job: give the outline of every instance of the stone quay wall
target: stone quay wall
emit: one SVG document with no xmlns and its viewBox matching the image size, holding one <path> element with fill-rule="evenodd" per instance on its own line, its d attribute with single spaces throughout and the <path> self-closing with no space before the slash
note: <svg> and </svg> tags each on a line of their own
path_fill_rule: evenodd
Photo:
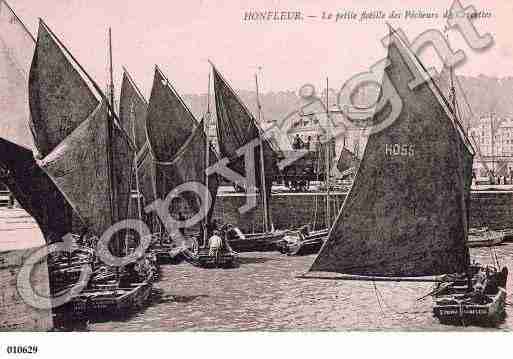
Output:
<svg viewBox="0 0 513 359">
<path fill-rule="evenodd" d="M 51 309 L 36 309 L 25 303 L 18 293 L 17 282 L 17 276 L 20 269 L 25 260 L 36 248 L 0 252 L 0 331 L 47 331 L 53 328 L 52 313 Z M 26 285 L 32 285 L 36 292 L 41 295 L 48 296 L 49 292 L 48 270 L 46 260 L 35 266 L 32 273 L 31 280 L 31 284 L 27 283 Z"/>
<path fill-rule="evenodd" d="M 316 223 L 315 229 L 325 228 L 326 198 L 325 193 L 278 193 L 272 195 L 271 207 L 273 222 L 277 229 L 295 228 L 303 225 Z M 470 227 L 487 226 L 491 229 L 500 229 L 513 228 L 513 192 L 471 192 Z M 239 213 L 238 208 L 244 205 L 246 199 L 243 194 L 218 195 L 212 217 L 222 223 L 231 223 L 239 226 L 242 231 L 247 233 L 263 231 L 263 214 L 260 196 L 257 200 L 258 206 L 254 209 L 243 214 Z M 345 193 L 331 194 L 331 217 L 333 221 L 345 198 Z"/>
</svg>

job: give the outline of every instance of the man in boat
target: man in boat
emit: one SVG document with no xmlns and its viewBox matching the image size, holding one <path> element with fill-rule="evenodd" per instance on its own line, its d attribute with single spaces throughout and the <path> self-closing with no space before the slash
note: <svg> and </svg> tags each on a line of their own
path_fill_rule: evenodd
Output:
<svg viewBox="0 0 513 359">
<path fill-rule="evenodd" d="M 311 142 L 311 136 L 308 136 L 307 140 L 305 144 L 305 148 L 306 150 L 310 150 Z"/>
<path fill-rule="evenodd" d="M 218 264 L 219 260 L 219 256 L 222 245 L 222 240 L 220 231 L 216 229 L 217 230 L 214 230 L 213 234 L 209 239 L 209 256 L 214 257 L 215 257 L 215 261 L 216 265 Z"/>
<path fill-rule="evenodd" d="M 302 140 L 299 135 L 300 134 L 296 134 L 296 136 L 293 143 L 293 149 L 299 150 L 297 149 L 302 149 L 304 145 Z"/>
</svg>

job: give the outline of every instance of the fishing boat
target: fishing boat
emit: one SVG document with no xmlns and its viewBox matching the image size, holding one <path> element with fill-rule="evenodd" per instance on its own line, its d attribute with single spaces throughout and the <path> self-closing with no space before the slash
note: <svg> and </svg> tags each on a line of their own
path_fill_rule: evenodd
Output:
<svg viewBox="0 0 513 359">
<path fill-rule="evenodd" d="M 30 67 L 36 44 L 35 39 L 12 9 L 5 1 L 0 1 L 0 32 L 1 36 L 0 53 L 0 112 L 2 116 L 2 123 L 0 127 L 0 181 L 5 184 L 22 208 L 26 210 L 35 220 L 42 232 L 44 239 L 47 244 L 61 241 L 63 236 L 73 232 L 72 225 L 71 206 L 45 172 L 41 170 L 34 159 L 33 152 L 36 148 L 29 124 L 31 117 L 29 105 L 29 96 L 28 87 Z"/>
<path fill-rule="evenodd" d="M 46 24 L 40 20 L 36 47 L 29 77 L 29 92 L 32 126 L 36 145 L 39 155 L 38 165 L 51 179 L 58 189 L 71 205 L 74 212 L 86 229 L 87 237 L 100 238 L 113 224 L 128 218 L 128 207 L 131 190 L 130 184 L 135 154 L 135 149 L 130 137 L 122 127 L 113 107 L 112 60 L 111 61 L 111 79 L 110 102 L 100 88 Z M 123 299 L 123 303 L 136 303 L 140 292 L 132 287 L 131 283 L 123 283 L 123 269 L 110 269 L 115 273 L 114 278 L 97 272 L 91 277 L 102 280 L 93 280 L 89 285 L 110 282 L 117 286 L 116 290 L 125 291 L 129 299 Z M 114 235 L 109 247 L 116 256 L 123 256 L 126 252 L 126 234 L 120 233 Z M 104 289 L 104 296 L 93 296 L 87 301 L 109 297 L 117 301 L 117 297 L 127 298 L 118 292 Z M 146 278 L 141 288 L 151 287 L 151 281 Z M 65 97 L 60 95 L 67 92 Z"/>
<path fill-rule="evenodd" d="M 459 81 L 455 75 L 452 67 L 444 67 L 441 73 L 435 80 L 436 85 L 439 87 L 441 92 L 447 95 L 454 113 L 461 123 L 466 123 L 466 128 L 470 128 L 470 120 L 474 117 L 472 109 L 467 99 Z M 491 230 L 486 226 L 478 228 L 470 228 L 468 232 L 467 247 L 488 247 L 497 245 L 503 242 L 506 235 L 505 231 L 499 231 Z M 475 147 L 478 158 L 482 158 L 480 144 L 471 137 L 473 149 Z M 485 162 L 482 162 L 486 170 L 490 173 L 490 170 Z M 475 208 L 479 217 L 480 215 L 481 208 Z"/>
<path fill-rule="evenodd" d="M 246 171 L 244 160 L 237 151 L 255 139 L 260 143 L 255 150 L 255 183 L 259 191 L 263 209 L 262 232 L 252 233 L 245 233 L 241 236 L 234 236 L 229 239 L 230 245 L 236 252 L 255 251 L 266 251 L 270 248 L 276 249 L 275 243 L 284 236 L 286 230 L 276 230 L 273 225 L 270 204 L 273 179 L 280 174 L 277 165 L 281 151 L 273 142 L 263 136 L 263 132 L 260 125 L 235 92 L 212 63 L 214 78 L 214 86 L 217 120 L 217 134 L 221 159 L 226 157 L 229 161 L 228 167 L 239 174 L 244 175 Z M 261 118 L 261 108 L 258 96 L 258 80 L 255 75 L 257 94 L 258 117 Z"/>
<path fill-rule="evenodd" d="M 327 272 L 343 274 L 338 280 L 434 281 L 440 283 L 431 294 L 434 300 L 434 316 L 443 321 L 450 317 L 460 321 L 489 320 L 504 311 L 503 293 L 508 269 L 499 270 L 470 263 L 470 255 L 467 246 L 472 165 L 474 152 L 453 109 L 420 62 L 392 28 L 388 45 L 387 65 L 384 70 L 381 90 L 383 98 L 401 100 L 388 103 L 374 114 L 371 132 L 353 185 L 331 229 L 327 240 L 310 268 L 310 273 L 302 277 L 325 279 Z M 482 311 L 483 300 L 487 301 L 488 309 L 484 319 Z M 412 88 L 410 84 L 415 79 L 423 81 Z M 499 281 L 495 273 L 504 273 Z M 460 307 L 458 311 L 453 311 L 455 303 Z"/>
<path fill-rule="evenodd" d="M 309 255 L 318 253 L 326 239 L 328 234 L 328 230 L 323 229 L 315 231 L 309 231 L 307 226 L 300 229 L 288 231 L 285 235 L 276 245 L 280 253 L 286 254 L 291 256 L 294 255 Z"/>
<path fill-rule="evenodd" d="M 187 192 L 181 195 L 183 206 L 175 210 L 175 214 L 188 218 L 185 214 L 202 213 L 204 217 L 199 228 L 191 233 L 192 228 L 183 228 L 179 239 L 177 233 L 167 233 L 172 243 L 179 248 L 185 248 L 180 254 L 186 260 L 193 264 L 208 267 L 215 259 L 204 250 L 208 244 L 208 239 L 211 233 L 209 229 L 212 225 L 211 218 L 217 195 L 219 182 L 216 174 L 207 175 L 206 169 L 218 161 L 218 156 L 205 133 L 204 128 L 210 116 L 208 104 L 206 115 L 202 121 L 198 122 L 186 104 L 157 65 L 155 69 L 154 81 L 148 109 L 147 126 L 148 139 L 156 167 L 156 193 L 158 198 L 164 198 L 177 187 L 189 183 L 200 184 L 207 189 L 204 198 L 210 198 L 210 202 L 200 199 L 197 194 Z M 222 256 L 233 258 L 229 261 L 235 261 L 235 254 L 230 251 L 224 251 Z"/>
<path fill-rule="evenodd" d="M 325 134 L 324 138 L 319 137 L 319 142 L 316 147 L 317 157 L 317 173 L 324 172 L 324 183 L 318 187 L 325 192 L 325 227 L 311 232 L 310 225 L 306 225 L 299 229 L 287 231 L 283 238 L 275 244 L 279 252 L 289 255 L 305 255 L 314 254 L 318 252 L 327 238 L 332 221 L 332 215 L 333 205 L 335 205 L 335 213 L 338 209 L 337 202 L 332 200 L 331 193 L 334 188 L 334 183 L 332 171 L 332 162 L 335 155 L 335 138 L 328 138 L 329 134 L 326 130 L 330 128 L 331 121 L 329 109 L 329 100 L 326 95 L 325 114 L 325 120 L 324 127 L 319 127 Z M 337 164 L 338 169 L 346 170 L 343 166 L 349 166 L 354 165 L 354 156 L 349 157 L 350 152 L 346 149 L 345 143 Z M 326 79 L 326 94 L 329 94 L 329 88 L 328 79 Z M 318 204 L 316 196 L 315 202 L 316 212 Z M 313 219 L 314 227 L 317 221 L 317 217 Z"/>
<path fill-rule="evenodd" d="M 140 219 L 147 225 L 151 232 L 149 251 L 156 257 L 157 264 L 179 263 L 181 259 L 179 251 L 176 250 L 176 246 L 163 231 L 158 219 L 153 212 L 145 213 L 142 209 L 154 202 L 157 197 L 155 185 L 156 168 L 147 135 L 146 124 L 146 119 L 148 111 L 148 102 L 126 68 L 123 68 L 123 74 L 120 97 L 119 115 L 121 123 L 126 132 L 130 134 L 136 148 L 137 154 L 134 160 L 134 168 L 131 187 L 132 193 L 129 202 L 129 209 L 130 217 Z"/>
<path fill-rule="evenodd" d="M 185 260 L 189 263 L 197 267 L 204 268 L 235 268 L 239 265 L 238 256 L 232 251 L 228 248 L 222 247 L 218 256 L 211 255 L 208 247 L 200 247 L 196 248 L 185 248 L 181 253 Z"/>
<path fill-rule="evenodd" d="M 449 283 L 438 284 L 435 288 L 434 305 L 433 310 L 435 317 L 439 318 L 441 322 L 449 324 L 454 323 L 464 323 L 468 322 L 482 324 L 486 326 L 492 325 L 503 320 L 505 315 L 506 287 L 508 272 L 505 267 L 499 272 L 496 267 L 485 267 L 478 265 L 474 266 L 470 265 L 468 274 L 472 277 L 470 284 L 467 276 L 461 276 L 458 278 L 451 278 Z M 474 289 L 469 292 L 469 285 Z"/>
<path fill-rule="evenodd" d="M 495 246 L 501 244 L 504 240 L 506 234 L 502 231 L 496 231 L 488 229 L 488 227 L 483 227 L 481 228 L 472 228 L 469 230 L 469 234 L 467 242 L 467 247 L 486 247 Z"/>
</svg>

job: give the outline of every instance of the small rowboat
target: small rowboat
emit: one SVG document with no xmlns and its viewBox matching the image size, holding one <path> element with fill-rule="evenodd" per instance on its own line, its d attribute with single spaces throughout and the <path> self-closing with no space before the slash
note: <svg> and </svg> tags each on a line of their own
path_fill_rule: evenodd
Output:
<svg viewBox="0 0 513 359">
<path fill-rule="evenodd" d="M 152 284 L 147 281 L 142 283 L 133 283 L 129 288 L 99 289 L 88 289 L 83 291 L 72 300 L 69 304 L 74 308 L 94 315 L 103 314 L 124 314 L 130 311 L 142 308 L 147 301 L 151 292 Z"/>
<path fill-rule="evenodd" d="M 276 230 L 271 232 L 265 233 L 258 233 L 240 234 L 232 236 L 228 235 L 228 240 L 230 247 L 234 250 L 238 252 L 256 252 L 273 251 L 277 250 L 276 243 L 283 238 L 287 231 L 283 230 Z"/>
<path fill-rule="evenodd" d="M 475 323 L 496 323 L 504 318 L 506 293 L 505 287 L 508 273 L 505 267 L 500 273 L 493 268 L 476 267 L 473 267 L 475 272 L 473 276 L 470 291 L 466 279 L 461 279 L 447 285 L 447 283 L 441 284 L 436 295 L 433 296 L 434 302 L 433 313 L 442 323 L 466 323 L 470 322 Z"/>
<path fill-rule="evenodd" d="M 217 258 L 209 254 L 209 248 L 203 248 L 195 249 L 187 248 L 182 251 L 183 258 L 189 263 L 197 267 L 206 268 L 232 268 L 237 267 L 238 263 L 238 257 L 235 252 L 228 250 L 222 248 Z"/>
<path fill-rule="evenodd" d="M 488 247 L 497 245 L 503 242 L 506 234 L 502 231 L 496 231 L 490 230 L 486 227 L 478 229 L 470 229 L 467 242 L 467 247 Z"/>
<path fill-rule="evenodd" d="M 289 231 L 277 244 L 278 251 L 284 254 L 291 255 L 306 255 L 318 253 L 327 237 L 329 231 L 328 228 L 307 233 L 300 230 L 294 231 Z"/>
</svg>

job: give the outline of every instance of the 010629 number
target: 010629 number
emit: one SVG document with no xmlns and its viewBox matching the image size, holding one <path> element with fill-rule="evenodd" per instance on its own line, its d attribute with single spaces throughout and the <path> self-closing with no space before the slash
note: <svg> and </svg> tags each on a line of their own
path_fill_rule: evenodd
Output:
<svg viewBox="0 0 513 359">
<path fill-rule="evenodd" d="M 8 345 L 6 349 L 7 354 L 35 354 L 39 351 L 37 345 Z"/>
</svg>

